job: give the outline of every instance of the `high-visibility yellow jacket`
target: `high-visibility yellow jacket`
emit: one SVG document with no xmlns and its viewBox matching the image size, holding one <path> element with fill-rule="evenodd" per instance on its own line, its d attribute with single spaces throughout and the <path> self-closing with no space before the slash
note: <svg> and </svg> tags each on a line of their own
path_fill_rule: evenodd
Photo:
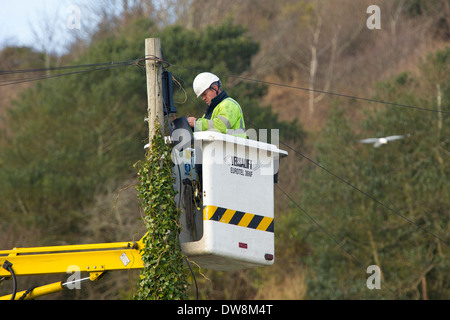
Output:
<svg viewBox="0 0 450 320">
<path fill-rule="evenodd" d="M 215 98 L 214 98 L 202 118 L 197 119 L 195 126 L 195 131 L 206 131 L 210 130 L 232 135 L 239 137 L 247 138 L 243 113 L 239 104 L 233 99 L 229 97 L 225 91 L 223 91 Z"/>
</svg>

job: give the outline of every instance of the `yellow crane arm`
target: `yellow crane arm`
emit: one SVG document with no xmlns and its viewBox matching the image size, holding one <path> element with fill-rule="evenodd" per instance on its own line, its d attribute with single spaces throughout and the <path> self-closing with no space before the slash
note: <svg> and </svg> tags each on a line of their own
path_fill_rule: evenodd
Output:
<svg viewBox="0 0 450 320">
<path fill-rule="evenodd" d="M 27 248 L 14 248 L 11 250 L 0 251 L 0 278 L 9 278 L 12 276 L 11 269 L 16 277 L 36 275 L 51 274 L 70 273 L 74 271 L 84 272 L 88 272 L 90 281 L 96 281 L 105 271 L 138 269 L 143 268 L 142 257 L 140 253 L 144 246 L 143 238 L 137 242 L 125 242 L 79 245 L 58 246 Z M 28 299 L 62 290 L 64 288 L 63 283 L 59 282 L 35 289 L 27 295 Z M 2 267 L 6 261 L 11 266 L 10 271 Z M 12 295 L 0 297 L 0 300 L 11 299 Z M 16 293 L 16 299 L 20 298 L 25 292 Z"/>
<path fill-rule="evenodd" d="M 26 295 L 25 301 L 26 300 L 32 300 L 38 297 L 39 297 L 62 291 L 64 287 L 62 282 L 57 282 L 55 283 L 35 288 L 28 293 L 26 290 L 17 293 L 14 300 L 19 300 L 25 293 Z M 0 297 L 0 300 L 11 300 L 11 299 L 13 295 L 12 294 Z"/>
</svg>

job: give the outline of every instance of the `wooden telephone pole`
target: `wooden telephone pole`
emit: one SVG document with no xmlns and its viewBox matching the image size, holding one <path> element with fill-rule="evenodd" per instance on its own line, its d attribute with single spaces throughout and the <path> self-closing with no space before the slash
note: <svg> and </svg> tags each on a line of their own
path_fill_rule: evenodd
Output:
<svg viewBox="0 0 450 320">
<path fill-rule="evenodd" d="M 145 41 L 145 50 L 146 64 L 147 87 L 148 101 L 148 115 L 150 149 L 152 145 L 152 140 L 155 133 L 155 127 L 156 121 L 159 121 L 162 132 L 164 132 L 164 113 L 163 108 L 162 85 L 162 64 L 160 60 L 162 58 L 160 38 L 147 38 Z"/>
</svg>

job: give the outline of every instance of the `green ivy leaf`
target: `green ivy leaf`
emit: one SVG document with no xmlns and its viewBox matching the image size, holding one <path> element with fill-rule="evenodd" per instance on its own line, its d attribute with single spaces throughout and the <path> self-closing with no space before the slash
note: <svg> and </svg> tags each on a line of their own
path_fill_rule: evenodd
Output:
<svg viewBox="0 0 450 320">
<path fill-rule="evenodd" d="M 178 300 L 187 298 L 187 280 L 183 265 L 183 258 L 177 235 L 181 231 L 178 222 L 180 212 L 174 200 L 176 193 L 172 185 L 174 179 L 171 168 L 170 146 L 165 145 L 163 136 L 157 122 L 157 132 L 152 141 L 152 147 L 146 157 L 146 161 L 136 164 L 140 183 L 137 187 L 141 208 L 145 215 L 144 219 L 148 232 L 144 240 L 145 248 L 141 251 L 144 267 L 141 272 L 139 287 L 134 299 L 143 300 Z M 161 154 L 165 155 L 162 159 Z"/>
</svg>

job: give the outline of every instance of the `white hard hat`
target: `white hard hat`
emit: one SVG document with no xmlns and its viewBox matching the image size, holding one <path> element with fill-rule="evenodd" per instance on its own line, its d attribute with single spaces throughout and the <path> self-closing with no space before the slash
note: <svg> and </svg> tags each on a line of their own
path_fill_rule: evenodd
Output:
<svg viewBox="0 0 450 320">
<path fill-rule="evenodd" d="M 204 72 L 196 76 L 193 83 L 193 89 L 197 96 L 197 98 L 201 96 L 201 95 L 206 89 L 210 88 L 211 84 L 220 80 L 217 76 L 213 74 L 208 72 Z"/>
</svg>

